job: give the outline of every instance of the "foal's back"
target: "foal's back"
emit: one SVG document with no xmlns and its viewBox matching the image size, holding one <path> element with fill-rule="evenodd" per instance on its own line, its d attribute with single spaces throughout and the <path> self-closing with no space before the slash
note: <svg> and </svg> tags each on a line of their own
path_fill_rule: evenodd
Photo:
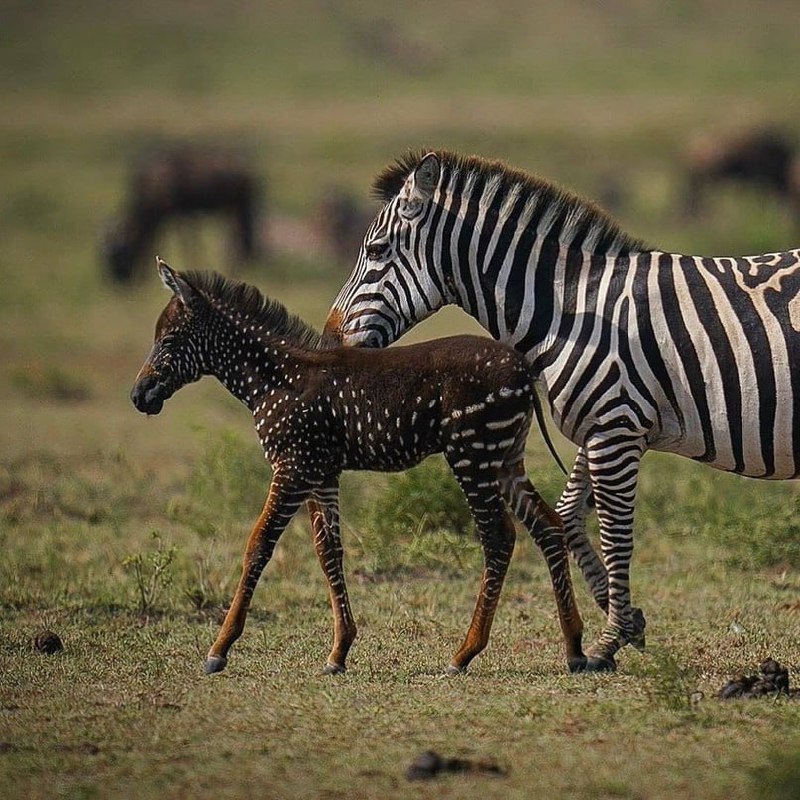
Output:
<svg viewBox="0 0 800 800">
<path fill-rule="evenodd" d="M 455 442 L 476 441 L 475 450 L 481 449 L 482 442 L 495 448 L 493 431 L 499 431 L 506 422 L 509 428 L 500 439 L 516 434 L 524 437 L 530 421 L 532 390 L 529 368 L 521 355 L 495 340 L 478 336 L 461 335 L 408 346 L 377 350 L 342 348 L 310 354 L 317 368 L 308 372 L 315 376 L 307 394 L 329 410 L 343 439 L 341 468 L 349 469 L 401 470 L 434 453 L 451 451 Z"/>
</svg>

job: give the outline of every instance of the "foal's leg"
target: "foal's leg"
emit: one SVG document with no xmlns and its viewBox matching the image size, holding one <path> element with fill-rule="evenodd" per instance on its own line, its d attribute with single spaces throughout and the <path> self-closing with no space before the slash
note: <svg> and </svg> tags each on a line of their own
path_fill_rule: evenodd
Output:
<svg viewBox="0 0 800 800">
<path fill-rule="evenodd" d="M 323 670 L 325 674 L 344 673 L 346 657 L 351 646 L 356 637 L 357 630 L 350 608 L 342 564 L 343 556 L 339 522 L 339 494 L 338 479 L 334 479 L 330 484 L 314 491 L 313 502 L 309 501 L 308 505 L 314 536 L 315 549 L 322 568 L 327 580 L 334 621 L 334 640 L 332 649 Z"/>
<path fill-rule="evenodd" d="M 208 654 L 205 666 L 206 673 L 219 672 L 225 668 L 229 649 L 243 631 L 251 598 L 263 570 L 272 556 L 276 543 L 289 521 L 310 492 L 310 487 L 296 480 L 294 476 L 284 474 L 279 470 L 275 470 L 265 506 L 249 537 L 245 550 L 242 574 L 232 602 L 219 633 Z"/>
<path fill-rule="evenodd" d="M 581 641 L 583 625 L 574 597 L 569 568 L 569 560 L 559 516 L 545 503 L 526 475 L 522 460 L 500 468 L 500 488 L 503 498 L 520 521 L 526 528 L 544 556 L 550 575 L 557 605 L 560 623 L 565 640 L 569 670 L 573 672 L 583 670 L 586 665 L 586 658 L 582 652 Z"/>
<path fill-rule="evenodd" d="M 494 476 L 461 465 L 466 459 L 449 452 L 445 455 L 464 493 L 473 516 L 484 552 L 484 569 L 480 589 L 471 623 L 463 643 L 446 671 L 452 675 L 464 672 L 472 659 L 484 649 L 488 643 L 491 627 L 507 570 L 513 551 L 516 536 L 514 526 L 507 512 Z"/>
</svg>

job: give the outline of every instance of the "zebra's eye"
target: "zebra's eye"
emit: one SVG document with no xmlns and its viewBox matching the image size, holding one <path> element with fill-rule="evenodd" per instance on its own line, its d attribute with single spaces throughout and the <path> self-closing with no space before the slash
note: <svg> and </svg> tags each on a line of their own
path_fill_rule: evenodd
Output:
<svg viewBox="0 0 800 800">
<path fill-rule="evenodd" d="M 365 246 L 365 252 L 368 259 L 375 261 L 381 260 L 388 255 L 390 248 L 388 242 L 375 242 L 377 243 L 372 243 Z"/>
</svg>

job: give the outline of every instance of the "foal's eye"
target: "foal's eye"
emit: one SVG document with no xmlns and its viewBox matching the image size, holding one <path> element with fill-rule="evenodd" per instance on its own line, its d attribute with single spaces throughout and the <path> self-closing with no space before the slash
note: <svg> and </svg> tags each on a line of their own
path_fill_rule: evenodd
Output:
<svg viewBox="0 0 800 800">
<path fill-rule="evenodd" d="M 367 257 L 371 260 L 380 260 L 384 258 L 388 255 L 390 248 L 388 242 L 380 242 L 366 245 L 365 250 Z"/>
</svg>

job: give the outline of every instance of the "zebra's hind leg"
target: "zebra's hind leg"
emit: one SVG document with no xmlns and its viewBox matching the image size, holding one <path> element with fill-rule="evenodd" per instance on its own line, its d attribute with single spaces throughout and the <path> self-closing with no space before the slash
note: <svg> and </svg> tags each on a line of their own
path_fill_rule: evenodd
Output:
<svg viewBox="0 0 800 800">
<path fill-rule="evenodd" d="M 583 671 L 586 666 L 586 658 L 582 650 L 582 638 L 583 624 L 574 596 L 569 567 L 569 560 L 560 518 L 543 500 L 526 475 L 522 460 L 500 469 L 500 488 L 504 500 L 527 530 L 543 554 L 549 571 L 557 605 L 559 619 L 565 642 L 568 666 L 571 672 Z"/>
<path fill-rule="evenodd" d="M 491 627 L 507 570 L 513 551 L 516 536 L 514 527 L 499 492 L 499 487 L 493 474 L 472 468 L 468 458 L 459 458 L 448 451 L 446 457 L 467 499 L 484 552 L 484 568 L 480 589 L 471 623 L 462 645 L 454 656 L 447 670 L 448 674 L 454 675 L 464 672 L 474 657 L 484 650 L 488 643 Z"/>
<path fill-rule="evenodd" d="M 334 639 L 332 648 L 323 670 L 324 674 L 335 674 L 344 672 L 346 668 L 346 658 L 352 644 L 356 637 L 357 629 L 350 607 L 343 569 L 343 551 L 339 524 L 338 479 L 334 479 L 330 484 L 315 490 L 312 499 L 307 503 L 313 531 L 315 548 L 321 566 L 327 581 L 334 622 Z"/>
<path fill-rule="evenodd" d="M 644 619 L 642 614 L 639 630 L 634 623 L 634 611 L 630 603 L 630 563 L 633 550 L 633 515 L 640 463 L 644 448 L 643 439 L 636 437 L 621 437 L 616 429 L 608 437 L 598 436 L 590 444 L 588 451 L 592 490 L 595 498 L 600 527 L 603 558 L 608 571 L 609 589 L 609 612 L 606 626 L 599 637 L 587 651 L 589 670 L 612 670 L 616 668 L 614 657 L 617 651 L 627 643 L 644 638 Z"/>
<path fill-rule="evenodd" d="M 592 493 L 586 453 L 582 447 L 577 453 L 567 484 L 560 497 L 555 509 L 563 523 L 567 547 L 574 558 L 586 581 L 598 606 L 607 614 L 608 610 L 608 577 L 605 565 L 588 539 L 586 528 L 587 518 L 592 509 Z"/>
<path fill-rule="evenodd" d="M 566 486 L 556 506 L 556 511 L 562 519 L 567 546 L 579 567 L 598 606 L 606 616 L 609 610 L 609 582 L 605 564 L 592 545 L 587 536 L 586 523 L 594 505 L 587 455 L 585 448 L 579 448 L 575 461 Z M 640 650 L 644 650 L 646 621 L 643 611 L 635 606 L 632 610 L 632 633 L 629 644 Z"/>
</svg>

